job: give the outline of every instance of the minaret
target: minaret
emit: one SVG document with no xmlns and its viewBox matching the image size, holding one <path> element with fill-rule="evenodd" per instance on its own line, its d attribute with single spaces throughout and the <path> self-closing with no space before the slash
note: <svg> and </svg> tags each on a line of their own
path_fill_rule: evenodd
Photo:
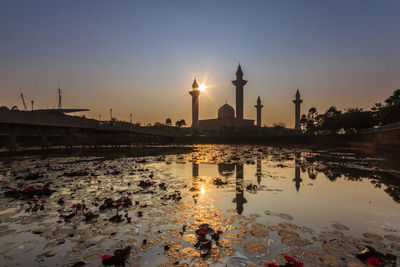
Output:
<svg viewBox="0 0 400 267">
<path fill-rule="evenodd" d="M 304 101 L 300 99 L 300 94 L 298 88 L 295 97 L 297 98 L 292 102 L 295 103 L 295 128 L 296 130 L 300 130 L 300 104 Z"/>
<path fill-rule="evenodd" d="M 243 88 L 245 84 L 246 86 L 247 81 L 243 79 L 243 72 L 241 68 L 240 63 L 236 72 L 236 80 L 232 81 L 232 82 L 236 87 L 236 119 L 239 120 L 243 120 L 243 103 L 244 95 Z"/>
<path fill-rule="evenodd" d="M 196 129 L 198 128 L 199 120 L 198 121 L 199 113 L 199 96 L 201 92 L 197 89 L 199 88 L 195 77 L 192 87 L 192 90 L 188 92 L 192 97 L 192 126 L 191 124 L 192 129 Z"/>
<path fill-rule="evenodd" d="M 261 101 L 259 96 L 258 95 L 257 103 L 258 104 L 254 106 L 257 110 L 257 127 L 261 127 L 261 110 L 263 107 L 263 105 L 261 105 Z"/>
</svg>

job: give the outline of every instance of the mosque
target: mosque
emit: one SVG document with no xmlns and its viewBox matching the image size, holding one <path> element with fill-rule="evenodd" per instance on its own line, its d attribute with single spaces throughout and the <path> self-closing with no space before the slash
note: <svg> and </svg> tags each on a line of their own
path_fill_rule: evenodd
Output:
<svg viewBox="0 0 400 267">
<path fill-rule="evenodd" d="M 235 87 L 236 99 L 236 117 L 235 114 L 235 110 L 233 107 L 226 103 L 219 108 L 217 118 L 211 119 L 199 120 L 199 97 L 201 93 L 196 78 L 193 83 L 192 90 L 188 92 L 192 97 L 192 124 L 191 126 L 192 130 L 197 130 L 201 131 L 208 130 L 213 130 L 218 131 L 225 128 L 245 128 L 254 127 L 254 120 L 244 118 L 243 110 L 244 102 L 244 87 L 247 83 L 247 81 L 243 79 L 243 73 L 240 63 L 236 72 L 236 80 L 231 81 Z M 297 89 L 296 98 L 293 102 L 295 103 L 295 129 L 300 129 L 300 105 L 302 101 L 298 90 Z M 260 97 L 258 97 L 255 107 L 257 111 L 257 117 L 256 126 L 261 128 L 261 111 L 263 107 Z"/>
</svg>

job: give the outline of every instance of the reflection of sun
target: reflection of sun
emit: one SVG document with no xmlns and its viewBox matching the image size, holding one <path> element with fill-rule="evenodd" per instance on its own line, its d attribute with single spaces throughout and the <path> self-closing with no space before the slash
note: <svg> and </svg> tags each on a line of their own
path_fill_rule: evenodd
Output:
<svg viewBox="0 0 400 267">
<path fill-rule="evenodd" d="M 205 189 L 203 185 L 201 188 L 201 194 L 204 194 L 205 193 Z"/>
<path fill-rule="evenodd" d="M 205 84 L 200 84 L 199 86 L 199 90 L 203 92 L 205 92 L 207 87 L 206 88 Z"/>
</svg>

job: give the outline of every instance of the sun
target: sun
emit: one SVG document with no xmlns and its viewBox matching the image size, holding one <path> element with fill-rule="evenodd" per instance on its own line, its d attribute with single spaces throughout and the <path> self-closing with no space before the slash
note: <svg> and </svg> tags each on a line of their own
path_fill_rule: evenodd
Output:
<svg viewBox="0 0 400 267">
<path fill-rule="evenodd" d="M 205 92 L 207 87 L 206 88 L 205 84 L 200 84 L 199 86 L 199 90 L 203 92 Z"/>
</svg>

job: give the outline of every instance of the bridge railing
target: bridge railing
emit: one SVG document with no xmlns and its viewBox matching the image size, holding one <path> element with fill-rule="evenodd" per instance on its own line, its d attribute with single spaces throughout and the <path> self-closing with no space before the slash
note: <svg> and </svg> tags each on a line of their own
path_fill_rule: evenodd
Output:
<svg viewBox="0 0 400 267">
<path fill-rule="evenodd" d="M 172 134 L 164 131 L 137 126 L 127 122 L 115 121 L 101 121 L 75 116 L 70 116 L 62 114 L 52 113 L 40 113 L 25 111 L 20 111 L 0 110 L 0 123 L 7 124 L 32 125 L 39 126 L 74 128 L 92 129 L 106 131 L 126 131 L 150 135 L 173 136 Z"/>
</svg>

